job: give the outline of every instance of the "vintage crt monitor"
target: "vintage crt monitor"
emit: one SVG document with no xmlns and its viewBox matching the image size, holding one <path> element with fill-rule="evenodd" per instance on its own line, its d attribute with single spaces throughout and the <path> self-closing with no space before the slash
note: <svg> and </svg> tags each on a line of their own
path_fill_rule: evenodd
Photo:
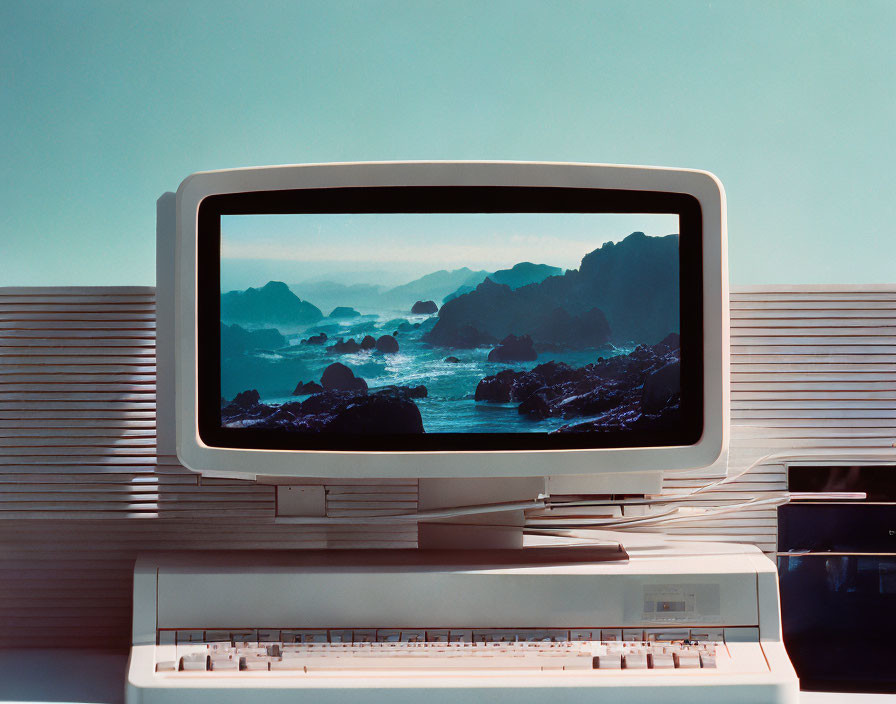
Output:
<svg viewBox="0 0 896 704">
<path fill-rule="evenodd" d="M 174 344 L 177 454 L 183 465 L 204 475 L 282 481 L 298 478 L 413 478 L 419 481 L 421 509 L 465 506 L 548 496 L 646 495 L 658 492 L 663 475 L 713 468 L 724 477 L 728 437 L 728 305 L 724 192 L 718 180 L 706 172 L 660 168 L 546 163 L 409 162 L 286 166 L 193 174 L 178 189 Z M 146 556 L 135 567 L 133 644 L 126 691 L 130 702 L 243 701 L 250 696 L 285 702 L 304 695 L 325 701 L 443 702 L 499 696 L 518 702 L 589 701 L 600 695 L 622 702 L 796 702 L 797 682 L 781 642 L 776 573 L 773 564 L 754 547 L 656 541 L 648 546 L 482 550 L 474 530 L 460 549 Z"/>
<path fill-rule="evenodd" d="M 254 478 L 258 476 L 439 478 L 577 476 L 586 479 L 605 473 L 646 475 L 710 467 L 728 448 L 728 345 L 724 197 L 719 181 L 705 172 L 617 166 L 503 163 L 383 163 L 294 166 L 194 174 L 183 182 L 177 195 L 177 454 L 186 467 L 208 475 Z M 322 407 L 310 392 L 291 396 L 299 380 L 344 394 L 370 389 L 362 408 Z M 547 362 L 531 379 L 495 379 L 504 370 L 528 372 Z M 259 391 L 259 409 L 244 408 L 249 398 L 229 404 L 243 391 Z M 666 370 L 647 385 L 645 406 L 635 391 L 661 366 Z M 376 391 L 392 385 L 408 393 Z"/>
</svg>

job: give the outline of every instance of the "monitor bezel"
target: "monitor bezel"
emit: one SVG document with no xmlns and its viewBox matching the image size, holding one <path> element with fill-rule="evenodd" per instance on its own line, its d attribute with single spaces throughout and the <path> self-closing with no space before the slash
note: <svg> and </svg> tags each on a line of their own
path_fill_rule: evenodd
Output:
<svg viewBox="0 0 896 704">
<path fill-rule="evenodd" d="M 725 188 L 712 173 L 692 169 L 560 162 L 409 161 L 284 165 L 197 172 L 183 180 L 176 192 L 174 272 L 174 329 L 158 345 L 174 347 L 174 416 L 177 458 L 182 465 L 205 476 L 250 479 L 264 476 L 275 482 L 289 478 L 401 479 L 454 478 L 567 477 L 602 481 L 602 475 L 644 477 L 667 473 L 688 477 L 698 470 L 714 472 L 728 451 L 730 394 L 729 377 L 730 355 Z M 547 186 L 643 190 L 691 194 L 701 203 L 703 236 L 703 270 L 704 412 L 702 436 L 694 445 L 576 450 L 461 452 L 395 452 L 263 450 L 206 446 L 198 434 L 197 269 L 198 211 L 204 199 L 219 194 L 277 191 L 292 189 L 403 185 L 432 186 Z"/>
<path fill-rule="evenodd" d="M 323 188 L 217 194 L 205 198 L 199 206 L 197 232 L 197 272 L 198 434 L 203 443 L 210 447 L 258 450 L 418 452 L 466 451 L 489 452 L 657 447 L 694 445 L 703 432 L 702 223 L 700 202 L 687 193 L 622 189 L 540 186 L 428 186 L 406 185 Z M 368 214 L 372 213 L 588 213 L 633 213 L 678 215 L 679 221 L 679 277 L 682 398 L 680 427 L 672 430 L 565 433 L 437 433 L 378 435 L 364 434 L 294 433 L 289 431 L 223 427 L 221 419 L 220 287 L 221 217 L 228 215 L 305 214 Z"/>
</svg>

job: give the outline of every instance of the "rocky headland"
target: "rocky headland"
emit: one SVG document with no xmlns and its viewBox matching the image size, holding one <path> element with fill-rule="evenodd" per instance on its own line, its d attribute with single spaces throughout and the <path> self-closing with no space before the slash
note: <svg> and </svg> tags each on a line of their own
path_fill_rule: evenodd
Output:
<svg viewBox="0 0 896 704">
<path fill-rule="evenodd" d="M 517 287 L 499 283 L 488 277 L 473 289 L 445 302 L 439 311 L 436 324 L 424 337 L 424 341 L 437 346 L 463 348 L 495 344 L 509 335 L 530 335 L 537 349 L 547 345 L 571 349 L 600 347 L 608 343 L 655 342 L 679 326 L 678 236 L 652 237 L 636 231 L 618 243 L 610 242 L 584 256 L 579 269 L 547 277 L 537 282 Z"/>
<path fill-rule="evenodd" d="M 221 295 L 220 304 L 221 321 L 246 322 L 256 325 L 266 323 L 288 325 L 303 325 L 315 323 L 324 317 L 319 308 L 295 295 L 284 282 L 271 281 L 261 288 L 249 288 L 244 291 L 231 291 Z"/>
<path fill-rule="evenodd" d="M 232 325 L 221 324 L 221 351 L 222 357 L 227 357 L 249 353 L 259 350 L 274 350 L 286 347 L 288 343 L 286 339 L 278 330 L 270 328 L 251 330 L 247 330 L 236 324 Z"/>
</svg>

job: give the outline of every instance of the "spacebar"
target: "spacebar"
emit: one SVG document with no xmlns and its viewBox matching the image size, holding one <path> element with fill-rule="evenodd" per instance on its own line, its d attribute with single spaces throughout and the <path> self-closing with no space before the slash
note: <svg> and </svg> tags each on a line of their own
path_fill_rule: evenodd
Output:
<svg viewBox="0 0 896 704">
<path fill-rule="evenodd" d="M 390 670 L 423 669 L 479 670 L 488 669 L 500 670 L 535 669 L 593 669 L 591 656 L 574 655 L 576 656 L 528 657 L 499 656 L 481 657 L 396 656 L 379 658 L 373 657 L 306 657 L 284 658 L 279 661 L 272 661 L 270 667 L 272 671 L 304 670 L 309 672 L 331 670 Z"/>
</svg>

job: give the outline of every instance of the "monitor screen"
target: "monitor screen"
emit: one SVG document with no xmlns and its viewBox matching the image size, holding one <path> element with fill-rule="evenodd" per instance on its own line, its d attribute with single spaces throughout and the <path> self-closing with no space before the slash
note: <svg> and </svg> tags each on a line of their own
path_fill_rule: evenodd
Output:
<svg viewBox="0 0 896 704">
<path fill-rule="evenodd" d="M 686 445 L 698 441 L 702 427 L 700 212 L 696 199 L 682 194 L 591 189 L 451 187 L 330 189 L 219 195 L 205 199 L 199 209 L 199 425 L 203 441 L 211 446 L 311 450 L 513 450 Z"/>
</svg>

